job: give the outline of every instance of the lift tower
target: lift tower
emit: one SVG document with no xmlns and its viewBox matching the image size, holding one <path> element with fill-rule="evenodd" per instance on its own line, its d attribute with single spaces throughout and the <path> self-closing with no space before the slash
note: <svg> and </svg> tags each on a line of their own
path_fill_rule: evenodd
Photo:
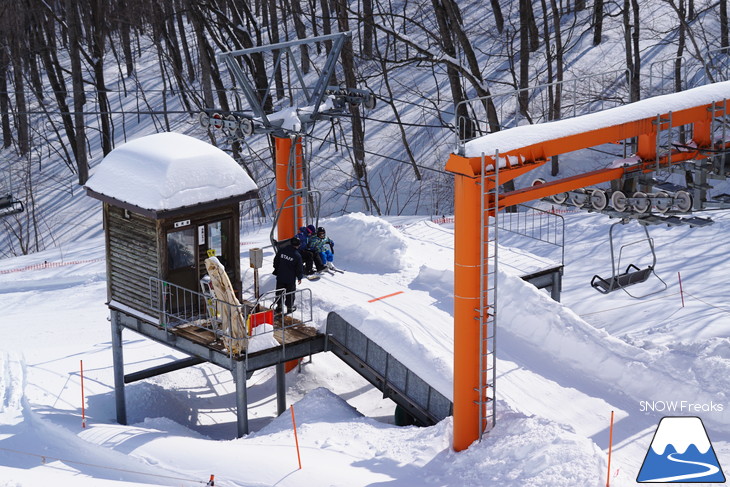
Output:
<svg viewBox="0 0 730 487">
<path fill-rule="evenodd" d="M 520 126 L 486 135 L 461 146 L 450 156 L 445 168 L 454 175 L 454 431 L 454 450 L 464 450 L 493 426 L 496 416 L 494 412 L 495 397 L 494 340 L 496 317 L 496 285 L 489 270 L 489 255 L 497 249 L 488 222 L 506 207 L 565 193 L 587 195 L 589 189 L 603 183 L 651 178 L 656 172 L 684 166 L 700 166 L 707 177 L 730 179 L 727 161 L 730 149 L 727 127 L 730 121 L 730 81 L 707 85 L 682 92 L 638 101 L 631 104 L 575 117 L 541 124 Z M 618 164 L 507 192 L 500 192 L 500 186 L 543 165 L 553 156 L 628 140 L 636 140 L 636 154 Z M 691 212 L 693 206 L 683 199 L 635 193 L 632 198 L 613 198 L 614 214 L 628 216 L 630 206 L 645 225 L 654 222 L 675 224 L 683 220 L 675 214 L 673 220 L 663 220 L 647 212 L 653 207 L 663 214 L 674 206 L 677 213 Z M 674 129 L 682 127 L 690 142 L 677 141 Z M 687 224 L 697 227 L 698 220 L 687 220 Z M 605 203 L 593 210 L 606 211 Z"/>
<path fill-rule="evenodd" d="M 362 105 L 371 110 L 375 105 L 375 97 L 372 92 L 355 88 L 329 85 L 344 43 L 353 36 L 351 31 L 238 50 L 218 54 L 217 59 L 226 65 L 250 107 L 248 111 L 223 112 L 209 108 L 199 115 L 200 124 L 207 128 L 222 129 L 227 136 L 236 141 L 257 134 L 271 135 L 274 140 L 277 214 L 275 218 L 276 240 L 280 241 L 293 237 L 306 220 L 307 201 L 313 193 L 308 186 L 308 170 L 303 153 L 302 138 L 310 133 L 318 120 L 331 120 L 350 116 L 348 105 Z M 295 59 L 288 65 L 296 71 L 288 91 L 297 95 L 301 105 L 290 99 L 291 106 L 268 113 L 265 110 L 277 70 L 282 66 L 282 59 Z M 306 77 L 292 49 L 319 42 L 332 43 L 325 62 L 314 84 L 307 85 Z M 269 54 L 271 58 L 270 73 L 265 91 L 257 90 L 251 76 L 244 69 L 241 61 L 248 62 L 251 56 Z"/>
</svg>

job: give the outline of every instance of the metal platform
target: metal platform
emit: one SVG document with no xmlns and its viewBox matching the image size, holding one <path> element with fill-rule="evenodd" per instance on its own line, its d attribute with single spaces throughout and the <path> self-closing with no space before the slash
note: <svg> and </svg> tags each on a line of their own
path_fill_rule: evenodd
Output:
<svg viewBox="0 0 730 487">
<path fill-rule="evenodd" d="M 219 336 L 197 323 L 189 323 L 173 327 L 165 327 L 153 318 L 134 311 L 123 305 L 115 305 L 112 301 L 109 305 L 111 312 L 112 343 L 117 423 L 127 424 L 126 406 L 124 384 L 205 362 L 209 362 L 231 371 L 236 387 L 237 424 L 237 436 L 241 437 L 249 432 L 248 421 L 246 381 L 254 371 L 272 366 L 277 366 L 277 403 L 280 414 L 285 408 L 285 374 L 284 365 L 288 362 L 302 358 L 325 350 L 325 336 L 312 327 L 298 323 L 290 317 L 278 318 L 274 326 L 273 336 L 280 346 L 249 353 L 245 350 L 235 356 L 225 349 Z M 125 375 L 124 370 L 122 333 L 125 327 L 157 342 L 184 353 L 190 357 L 163 365 Z"/>
</svg>

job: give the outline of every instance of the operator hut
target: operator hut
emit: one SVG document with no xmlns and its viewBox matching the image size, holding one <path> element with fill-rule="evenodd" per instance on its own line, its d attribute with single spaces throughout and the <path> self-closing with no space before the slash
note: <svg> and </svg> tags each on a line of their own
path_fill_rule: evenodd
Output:
<svg viewBox="0 0 730 487">
<path fill-rule="evenodd" d="M 239 201 L 257 197 L 257 186 L 232 157 L 212 145 L 179 133 L 159 133 L 133 140 L 111 151 L 97 167 L 85 187 L 88 195 L 102 201 L 106 245 L 108 304 L 110 308 L 156 323 L 160 314 L 160 299 L 165 300 L 163 311 L 168 311 L 190 305 L 181 290 L 200 292 L 200 280 L 206 273 L 204 260 L 210 255 L 216 255 L 223 265 L 240 300 L 241 286 L 239 235 Z"/>
</svg>

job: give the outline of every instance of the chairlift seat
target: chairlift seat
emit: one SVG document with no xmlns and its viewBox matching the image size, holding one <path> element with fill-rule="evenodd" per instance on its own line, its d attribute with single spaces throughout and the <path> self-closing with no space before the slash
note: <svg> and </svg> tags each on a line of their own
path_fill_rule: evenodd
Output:
<svg viewBox="0 0 730 487">
<path fill-rule="evenodd" d="M 615 276 L 607 280 L 595 274 L 591 281 L 591 286 L 603 294 L 607 294 L 615 290 L 646 281 L 653 272 L 653 266 L 649 266 L 643 269 L 639 269 L 635 264 L 630 264 L 624 273 Z"/>
<path fill-rule="evenodd" d="M 0 197 L 0 218 L 11 215 L 24 212 L 24 206 L 21 200 L 13 198 L 12 194 L 7 194 Z"/>
</svg>

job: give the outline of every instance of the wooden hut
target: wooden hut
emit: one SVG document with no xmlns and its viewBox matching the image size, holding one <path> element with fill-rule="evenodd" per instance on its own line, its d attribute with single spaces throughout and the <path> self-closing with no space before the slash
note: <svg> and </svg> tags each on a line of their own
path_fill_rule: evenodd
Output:
<svg viewBox="0 0 730 487">
<path fill-rule="evenodd" d="M 210 254 L 215 254 L 224 265 L 230 279 L 240 296 L 241 283 L 239 237 L 239 202 L 257 196 L 257 187 L 241 167 L 228 155 L 216 147 L 191 137 L 176 133 L 160 133 L 133 140 L 113 150 L 95 169 L 85 188 L 88 195 L 102 201 L 106 243 L 108 298 L 108 307 L 133 314 L 154 323 L 160 317 L 160 286 L 200 292 L 199 282 L 206 272 L 204 261 Z M 178 293 L 171 293 L 171 302 L 164 304 L 169 308 L 184 306 Z"/>
</svg>

